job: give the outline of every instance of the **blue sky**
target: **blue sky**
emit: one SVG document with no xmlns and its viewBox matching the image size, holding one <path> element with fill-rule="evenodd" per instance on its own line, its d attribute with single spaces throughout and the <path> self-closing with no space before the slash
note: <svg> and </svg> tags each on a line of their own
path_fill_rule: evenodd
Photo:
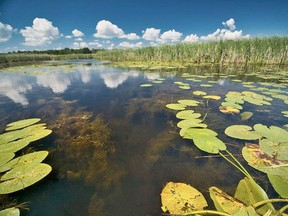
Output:
<svg viewBox="0 0 288 216">
<path fill-rule="evenodd" d="M 0 0 L 0 51 L 4 52 L 16 50 L 31 50 L 56 49 L 68 47 L 73 48 L 87 47 L 92 48 L 128 48 L 148 46 L 156 46 L 161 44 L 185 42 L 190 43 L 215 40 L 249 38 L 257 36 L 288 35 L 288 0 L 182 0 L 106 0 L 102 1 L 98 0 L 9 0 Z"/>
</svg>

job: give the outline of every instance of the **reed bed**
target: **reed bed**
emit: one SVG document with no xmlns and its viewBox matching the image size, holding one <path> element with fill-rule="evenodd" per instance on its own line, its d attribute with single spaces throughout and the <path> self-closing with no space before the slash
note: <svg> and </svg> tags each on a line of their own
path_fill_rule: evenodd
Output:
<svg viewBox="0 0 288 216">
<path fill-rule="evenodd" d="M 276 64 L 281 65 L 288 64 L 288 36 L 278 37 L 274 37 L 260 38 L 237 40 L 232 40 L 190 44 L 186 43 L 181 43 L 174 45 L 163 45 L 156 47 L 147 47 L 136 49 L 127 49 L 125 50 L 121 49 L 100 51 L 94 54 L 94 58 L 101 60 L 108 60 L 116 62 L 125 61 L 150 62 L 182 63 L 194 63 L 199 64 L 203 63 L 232 64 Z"/>
</svg>

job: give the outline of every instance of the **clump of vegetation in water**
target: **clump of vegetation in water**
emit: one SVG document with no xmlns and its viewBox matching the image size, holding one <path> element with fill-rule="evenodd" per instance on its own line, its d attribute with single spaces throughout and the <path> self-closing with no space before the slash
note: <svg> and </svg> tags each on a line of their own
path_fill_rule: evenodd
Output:
<svg viewBox="0 0 288 216">
<path fill-rule="evenodd" d="M 50 173 L 52 169 L 51 166 L 41 162 L 48 156 L 48 151 L 37 151 L 30 153 L 21 155 L 15 158 L 14 158 L 16 154 L 31 143 L 49 135 L 52 131 L 46 128 L 46 123 L 37 123 L 41 120 L 38 118 L 32 118 L 9 123 L 6 128 L 4 133 L 0 134 L 0 171 L 1 175 L 0 182 L 0 193 L 1 195 L 13 193 L 24 189 L 34 184 L 42 179 Z M 20 215 L 20 211 L 17 206 L 0 210 L 0 216 L 12 215 L 15 216 Z"/>
<path fill-rule="evenodd" d="M 98 52 L 93 56 L 97 59 L 102 60 L 111 60 L 119 66 L 125 66 L 146 69 L 158 67 L 157 69 L 173 67 L 179 65 L 179 67 L 188 66 L 192 64 L 246 64 L 274 64 L 283 65 L 288 63 L 287 51 L 288 37 L 282 37 L 254 38 L 247 40 L 248 39 L 233 41 L 232 40 L 190 44 L 186 43 L 182 43 L 174 45 L 165 45 L 157 47 L 146 47 L 137 49 L 119 50 L 107 50 Z"/>
</svg>

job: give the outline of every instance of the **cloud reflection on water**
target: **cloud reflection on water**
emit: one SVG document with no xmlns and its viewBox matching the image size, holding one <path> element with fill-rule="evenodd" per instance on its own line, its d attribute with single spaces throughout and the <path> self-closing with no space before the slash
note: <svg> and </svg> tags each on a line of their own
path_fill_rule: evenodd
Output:
<svg viewBox="0 0 288 216">
<path fill-rule="evenodd" d="M 135 70 L 125 71 L 115 68 L 108 67 L 103 65 L 95 64 L 90 65 L 79 65 L 73 66 L 73 69 L 68 72 L 62 67 L 53 67 L 43 68 L 40 73 L 36 74 L 30 74 L 30 76 L 19 74 L 4 73 L 0 74 L 0 94 L 9 98 L 15 102 L 25 106 L 29 104 L 29 101 L 26 95 L 28 90 L 33 90 L 34 87 L 42 87 L 51 89 L 55 94 L 62 94 L 71 86 L 73 81 L 80 81 L 85 84 L 92 82 L 94 78 L 98 76 L 102 79 L 107 88 L 116 89 L 120 85 L 124 83 L 127 79 L 131 77 L 135 77 L 139 76 L 139 72 Z M 29 74 L 29 68 L 25 70 L 26 74 Z"/>
</svg>

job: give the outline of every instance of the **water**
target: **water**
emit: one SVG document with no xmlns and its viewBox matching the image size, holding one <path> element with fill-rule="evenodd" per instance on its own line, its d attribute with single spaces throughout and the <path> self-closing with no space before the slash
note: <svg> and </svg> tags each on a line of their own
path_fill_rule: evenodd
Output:
<svg viewBox="0 0 288 216">
<path fill-rule="evenodd" d="M 25 118 L 40 117 L 53 131 L 52 135 L 32 145 L 32 150 L 45 149 L 51 152 L 45 162 L 53 166 L 53 172 L 40 182 L 24 190 L 8 196 L 8 200 L 16 199 L 17 203 L 29 202 L 29 211 L 22 210 L 21 214 L 30 216 L 47 215 L 59 216 L 68 215 L 162 215 L 160 194 L 165 184 L 171 181 L 188 183 L 197 188 L 208 198 L 208 187 L 216 186 L 233 195 L 236 185 L 244 176 L 221 158 L 210 157 L 196 148 L 191 140 L 184 140 L 179 135 L 179 130 L 176 126 L 178 121 L 175 116 L 175 112 L 164 107 L 169 103 L 175 103 L 180 99 L 194 99 L 202 102 L 199 107 L 192 108 L 203 115 L 207 114 L 205 122 L 208 126 L 219 134 L 219 138 L 228 144 L 228 149 L 238 155 L 245 142 L 227 137 L 224 133 L 226 127 L 236 124 L 246 124 L 252 126 L 257 123 L 282 127 L 288 122 L 281 112 L 288 109 L 283 100 L 274 98 L 271 106 L 261 106 L 245 103 L 243 111 L 250 111 L 254 113 L 253 117 L 246 122 L 242 122 L 238 115 L 226 115 L 219 112 L 219 107 L 228 91 L 246 91 L 255 87 L 282 90 L 281 95 L 287 95 L 287 74 L 283 69 L 273 68 L 239 68 L 195 67 L 181 70 L 143 71 L 132 69 L 119 69 L 106 66 L 100 62 L 89 60 L 77 60 L 46 66 L 22 67 L 3 69 L 0 75 L 0 128 L 4 129 L 7 123 Z M 222 97 L 221 101 L 207 100 L 192 94 L 194 90 L 204 91 L 211 95 L 218 95 Z M 248 167 L 249 171 L 258 178 L 261 184 L 273 195 L 273 190 L 269 187 L 264 176 Z M 162 84 L 155 84 L 150 88 L 140 88 L 142 83 L 150 83 L 160 78 L 166 79 Z M 190 84 L 191 90 L 179 89 L 174 81 L 181 81 Z M 245 87 L 239 80 L 249 83 L 252 87 Z M 211 87 L 204 87 L 200 84 L 211 84 Z M 199 81 L 185 80 L 189 77 Z M 266 85 L 273 82 L 274 86 Z"/>
</svg>

